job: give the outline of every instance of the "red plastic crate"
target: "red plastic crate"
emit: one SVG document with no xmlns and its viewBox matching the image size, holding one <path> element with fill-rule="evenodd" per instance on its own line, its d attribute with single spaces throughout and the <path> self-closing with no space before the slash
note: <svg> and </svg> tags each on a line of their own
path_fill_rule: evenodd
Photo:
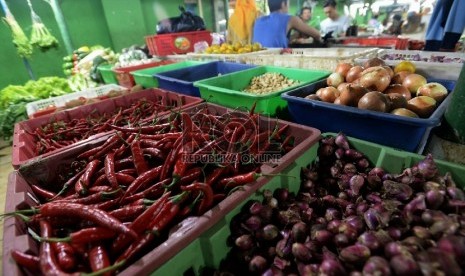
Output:
<svg viewBox="0 0 465 276">
<path fill-rule="evenodd" d="M 388 36 L 386 37 L 345 37 L 342 44 L 349 45 L 371 46 L 375 47 L 377 46 L 390 47 L 401 50 L 407 49 L 409 38 L 401 38 L 393 36 Z"/>
<path fill-rule="evenodd" d="M 103 136 L 109 135 L 113 131 L 93 135 L 86 139 L 62 148 L 37 156 L 35 152 L 37 137 L 32 134 L 36 128 L 46 125 L 50 122 L 59 120 L 68 121 L 75 119 L 85 118 L 91 114 L 103 115 L 105 113 L 112 113 L 116 111 L 118 107 L 128 107 L 138 100 L 143 98 L 154 101 L 161 101 L 166 107 L 173 107 L 180 110 L 202 103 L 204 99 L 184 95 L 159 89 L 147 89 L 142 91 L 133 93 L 91 104 L 70 109 L 60 112 L 20 122 L 16 124 L 14 130 L 13 142 L 12 165 L 16 170 L 22 165 L 38 158 L 54 155 L 64 150 L 97 138 Z M 170 113 L 173 108 L 169 108 L 171 109 L 164 112 L 160 112 L 157 116 L 163 116 Z"/>
<path fill-rule="evenodd" d="M 206 41 L 209 45 L 212 43 L 212 39 L 211 35 L 209 31 L 195 31 L 193 32 L 184 32 L 180 33 L 166 34 L 147 36 L 145 38 L 147 46 L 151 55 L 163 56 L 177 54 L 185 54 L 190 52 L 194 52 L 194 44 L 201 41 Z"/>
<path fill-rule="evenodd" d="M 200 217 L 190 217 L 178 224 L 185 226 L 180 228 L 176 226 L 172 227 L 178 231 L 173 231 L 167 240 L 143 256 L 137 261 L 122 271 L 117 275 L 148 275 L 174 256 L 202 234 L 222 219 L 239 204 L 260 188 L 270 182 L 271 178 L 262 177 L 255 182 L 245 185 L 243 189 L 233 193 Z M 29 208 L 36 205 L 35 196 L 30 187 L 33 184 L 49 189 L 53 185 L 60 183 L 57 173 L 65 166 L 73 162 L 76 156 L 83 152 L 100 145 L 107 140 L 106 136 L 86 142 L 76 147 L 67 149 L 54 156 L 49 156 L 21 167 L 20 170 L 10 174 L 7 191 L 5 212 Z M 265 163 L 261 165 L 261 172 L 271 175 L 283 173 L 300 175 L 301 167 L 309 163 L 314 155 L 303 156 L 303 153 L 308 152 L 318 141 L 321 133 L 317 129 L 267 117 L 261 116 L 259 126 L 262 131 L 271 130 L 277 122 L 279 128 L 285 125 L 290 125 L 283 135 L 295 137 L 294 148 L 275 162 Z M 34 254 L 38 253 L 39 243 L 33 240 L 27 232 L 27 225 L 18 217 L 13 216 L 6 219 L 4 224 L 3 249 L 4 254 L 3 263 L 3 274 L 18 276 L 28 274 L 17 266 L 11 258 L 9 252 L 13 249 Z M 191 115 L 208 109 L 209 113 L 216 115 L 224 115 L 230 112 L 238 112 L 218 105 L 204 103 L 185 109 Z M 300 181 L 299 177 L 284 177 L 277 179 L 272 183 L 280 183 L 284 185 L 299 185 Z M 310 160 L 300 160 L 297 164 L 297 160 L 302 158 Z"/>
<path fill-rule="evenodd" d="M 131 88 L 135 85 L 135 81 L 133 76 L 129 73 L 138 70 L 149 68 L 156 67 L 173 63 L 176 61 L 166 60 L 162 60 L 164 61 L 160 61 L 143 64 L 134 66 L 115 68 L 113 70 L 116 76 L 117 82 L 118 80 L 119 85 L 123 86 L 127 88 Z"/>
</svg>

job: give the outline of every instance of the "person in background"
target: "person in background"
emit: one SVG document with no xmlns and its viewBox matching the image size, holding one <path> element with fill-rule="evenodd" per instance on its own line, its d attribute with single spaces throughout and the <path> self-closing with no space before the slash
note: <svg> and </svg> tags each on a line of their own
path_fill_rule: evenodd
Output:
<svg viewBox="0 0 465 276">
<path fill-rule="evenodd" d="M 465 16 L 462 15 L 465 10 L 465 1 L 461 0 L 439 0 L 434 8 L 426 33 L 426 42 L 424 50 L 427 51 L 454 51 L 457 43 L 465 28 Z"/>
<path fill-rule="evenodd" d="M 296 16 L 292 16 L 288 14 L 288 0 L 268 0 L 268 6 L 270 11 L 269 15 L 260 17 L 255 20 L 253 31 L 253 43 L 260 43 L 263 47 L 282 48 L 288 48 L 290 30 L 296 30 L 311 37 L 316 41 L 320 41 L 321 39 L 320 33 L 314 28 L 309 26 Z"/>
<path fill-rule="evenodd" d="M 309 43 L 309 35 L 307 35 L 301 32 L 297 31 L 293 31 L 291 35 L 290 41 L 293 43 Z M 311 8 L 309 7 L 303 7 L 300 11 L 298 16 L 304 23 L 308 25 L 311 19 L 312 14 L 311 12 Z"/>
<path fill-rule="evenodd" d="M 327 17 L 327 18 L 323 20 L 320 24 L 320 28 L 322 35 L 326 35 L 332 32 L 332 37 L 337 37 L 344 36 L 346 31 L 349 27 L 351 25 L 351 21 L 350 17 L 343 15 L 339 15 L 336 9 L 336 4 L 335 0 L 327 0 L 324 5 L 324 11 Z"/>
</svg>

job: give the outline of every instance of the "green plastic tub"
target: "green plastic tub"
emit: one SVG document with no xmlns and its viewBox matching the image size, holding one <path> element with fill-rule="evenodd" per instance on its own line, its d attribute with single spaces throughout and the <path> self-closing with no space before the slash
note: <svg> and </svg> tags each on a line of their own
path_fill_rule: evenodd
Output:
<svg viewBox="0 0 465 276">
<path fill-rule="evenodd" d="M 200 61 L 185 61 L 161 66 L 150 68 L 144 69 L 131 72 L 129 73 L 134 76 L 135 83 L 144 87 L 145 88 L 155 88 L 159 86 L 157 78 L 154 77 L 154 74 L 160 73 L 172 70 L 180 69 L 204 63 Z"/>
<path fill-rule="evenodd" d="M 287 68 L 267 66 L 262 66 L 222 76 L 195 82 L 193 85 L 199 88 L 201 97 L 207 101 L 232 108 L 245 107 L 250 109 L 256 101 L 255 111 L 264 115 L 275 116 L 287 112 L 287 101 L 283 100 L 280 96 L 284 92 L 309 84 L 327 77 L 331 72 L 327 71 L 307 70 L 303 69 Z M 273 72 L 282 74 L 289 79 L 301 81 L 298 85 L 294 86 L 264 95 L 257 95 L 241 91 L 250 84 L 253 77 Z"/>
<path fill-rule="evenodd" d="M 100 73 L 103 79 L 104 83 L 109 84 L 118 84 L 115 73 L 113 71 L 113 65 L 108 64 L 104 64 L 97 67 L 97 69 Z"/>
<path fill-rule="evenodd" d="M 230 223 L 233 217 L 238 214 L 246 203 L 250 200 L 263 200 L 263 190 L 267 189 L 273 191 L 278 188 L 287 188 L 292 192 L 297 193 L 300 185 L 298 181 L 294 181 L 290 186 L 288 182 L 281 182 L 282 178 L 276 177 L 268 183 L 244 200 L 212 227 L 206 231 L 183 250 L 176 255 L 157 270 L 152 273 L 152 275 L 201 275 L 202 269 L 206 267 L 213 268 L 219 268 L 221 260 L 225 258 L 231 248 L 227 246 L 227 239 L 230 234 Z M 349 137 L 349 140 L 352 146 L 365 154 L 374 165 L 382 167 L 387 171 L 391 173 L 399 173 L 405 168 L 411 166 L 424 158 L 424 156 L 404 151 L 397 150 L 377 144 Z M 439 160 L 435 160 L 440 172 L 444 174 L 449 171 L 458 186 L 465 187 L 465 166 Z M 318 144 L 316 144 L 303 154 L 293 168 L 295 170 L 297 165 L 303 167 L 315 160 Z M 325 133 L 321 136 L 334 135 L 337 133 Z"/>
</svg>

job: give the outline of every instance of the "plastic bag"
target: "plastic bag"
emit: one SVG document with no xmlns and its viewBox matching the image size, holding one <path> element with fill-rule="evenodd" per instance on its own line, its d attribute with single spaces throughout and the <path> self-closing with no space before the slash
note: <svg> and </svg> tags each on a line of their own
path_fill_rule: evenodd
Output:
<svg viewBox="0 0 465 276">
<path fill-rule="evenodd" d="M 156 30 L 157 34 L 163 34 L 172 33 L 185 32 L 198 31 L 205 30 L 205 24 L 202 18 L 187 11 L 181 6 L 179 6 L 179 10 L 181 11 L 181 15 L 177 17 L 173 17 L 162 20 L 157 23 Z"/>
</svg>

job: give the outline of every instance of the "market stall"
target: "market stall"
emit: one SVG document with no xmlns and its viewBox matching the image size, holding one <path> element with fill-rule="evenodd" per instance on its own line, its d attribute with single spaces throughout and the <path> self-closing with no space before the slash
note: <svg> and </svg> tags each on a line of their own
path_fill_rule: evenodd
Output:
<svg viewBox="0 0 465 276">
<path fill-rule="evenodd" d="M 322 48 L 268 48 L 256 43 L 228 43 L 218 34 L 201 29 L 152 32 L 143 37 L 147 47 L 133 45 L 118 51 L 98 45 L 80 47 L 62 58 L 64 78 L 50 77 L 0 89 L 0 132 L 12 146 L 0 160 L 0 193 L 5 204 L 0 216 L 3 238 L 1 244 L 3 275 L 264 275 L 460 275 L 464 273 L 465 219 L 465 160 L 449 161 L 432 149 L 433 136 L 447 133 L 460 152 L 464 148 L 463 105 L 458 103 L 465 93 L 465 53 L 441 53 L 407 50 L 408 40 L 402 37 L 346 37 L 344 42 Z"/>
</svg>

